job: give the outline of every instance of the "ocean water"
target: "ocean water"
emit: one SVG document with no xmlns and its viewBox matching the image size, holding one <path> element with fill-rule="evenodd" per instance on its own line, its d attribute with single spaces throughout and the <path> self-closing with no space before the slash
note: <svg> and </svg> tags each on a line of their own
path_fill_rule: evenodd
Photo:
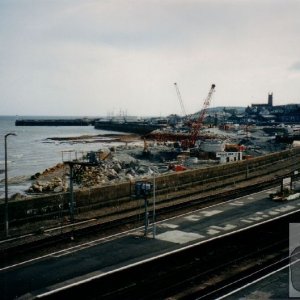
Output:
<svg viewBox="0 0 300 300">
<path fill-rule="evenodd" d="M 92 126 L 59 126 L 55 127 L 41 126 L 15 126 L 15 121 L 17 117 L 0 116 L 0 198 L 4 198 L 4 179 L 5 155 L 4 136 L 8 133 L 14 133 L 18 136 L 9 136 L 7 139 L 8 169 L 9 195 L 19 192 L 24 192 L 30 185 L 28 178 L 35 173 L 44 171 L 47 168 L 53 166 L 62 161 L 62 151 L 68 150 L 83 151 L 96 151 L 100 149 L 109 147 L 109 144 L 99 142 L 95 143 L 76 143 L 51 141 L 46 139 L 53 137 L 68 137 L 84 135 L 97 135 L 111 132 L 107 131 L 97 130 Z M 31 117 L 40 119 L 48 117 Z"/>
</svg>

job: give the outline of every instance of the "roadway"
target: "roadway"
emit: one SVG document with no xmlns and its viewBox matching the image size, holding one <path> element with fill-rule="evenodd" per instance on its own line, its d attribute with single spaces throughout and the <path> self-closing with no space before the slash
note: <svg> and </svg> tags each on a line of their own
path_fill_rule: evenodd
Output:
<svg viewBox="0 0 300 300">
<path fill-rule="evenodd" d="M 268 195 L 275 192 L 274 188 L 243 197 L 224 203 L 215 205 L 163 221 L 156 224 L 156 235 L 154 240 L 151 230 L 145 238 L 141 228 L 106 238 L 97 240 L 40 257 L 14 265 L 4 267 L 0 269 L 0 292 L 4 299 L 11 299 L 26 294 L 30 297 L 36 295 L 40 295 L 93 278 L 104 276 L 108 273 L 117 271 L 119 269 L 175 251 L 198 244 L 251 227 L 263 222 L 289 214 L 300 210 L 300 199 L 287 202 L 273 202 Z"/>
</svg>

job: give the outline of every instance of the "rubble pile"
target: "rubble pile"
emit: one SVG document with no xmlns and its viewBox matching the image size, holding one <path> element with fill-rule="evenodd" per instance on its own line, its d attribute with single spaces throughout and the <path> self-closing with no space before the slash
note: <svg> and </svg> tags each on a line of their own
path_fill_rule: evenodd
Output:
<svg viewBox="0 0 300 300">
<path fill-rule="evenodd" d="M 55 177 L 49 181 L 35 181 L 28 190 L 29 193 L 34 193 L 53 192 L 57 193 L 62 192 L 66 192 L 68 188 L 68 184 L 67 184 L 66 180 L 59 177 Z"/>
<path fill-rule="evenodd" d="M 116 149 L 111 150 L 110 155 L 106 155 L 104 160 L 100 160 L 93 166 L 89 166 L 77 164 L 73 165 L 73 182 L 77 188 L 98 186 L 106 184 L 113 183 L 136 180 L 149 177 L 159 172 L 159 168 L 155 165 L 151 164 L 147 165 L 147 162 L 135 158 L 133 154 L 139 154 L 142 150 L 140 146 L 130 147 L 130 155 L 127 151 L 128 147 L 119 147 Z M 45 170 L 44 172 L 33 175 L 31 180 L 35 180 L 27 191 L 29 193 L 56 193 L 68 191 L 69 173 L 69 169 L 63 164 L 58 164 L 57 166 Z"/>
<path fill-rule="evenodd" d="M 145 165 L 141 165 L 139 161 L 135 160 L 127 161 L 121 161 L 114 157 L 112 160 L 100 162 L 98 166 L 83 166 L 85 167 L 76 166 L 74 169 L 74 182 L 78 184 L 80 188 L 81 187 L 87 187 L 96 186 L 104 184 L 125 181 L 129 181 L 150 176 L 154 173 L 158 172 L 156 169 Z"/>
</svg>

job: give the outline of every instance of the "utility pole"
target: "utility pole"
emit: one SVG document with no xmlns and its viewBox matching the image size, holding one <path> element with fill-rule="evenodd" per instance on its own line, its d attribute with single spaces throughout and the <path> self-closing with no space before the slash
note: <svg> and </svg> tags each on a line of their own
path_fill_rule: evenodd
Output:
<svg viewBox="0 0 300 300">
<path fill-rule="evenodd" d="M 154 172 L 153 179 L 153 239 L 155 239 L 156 233 L 156 206 L 155 208 L 156 202 L 156 187 L 155 174 Z"/>
<path fill-rule="evenodd" d="M 5 233 L 7 238 L 9 235 L 9 230 L 8 205 L 8 184 L 7 167 L 7 137 L 10 136 L 16 136 L 16 134 L 14 133 L 9 133 L 5 135 Z"/>
</svg>

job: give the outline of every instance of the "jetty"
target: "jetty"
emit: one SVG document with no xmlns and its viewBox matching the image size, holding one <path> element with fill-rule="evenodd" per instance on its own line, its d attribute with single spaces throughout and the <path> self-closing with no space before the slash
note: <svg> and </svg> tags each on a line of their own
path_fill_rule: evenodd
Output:
<svg viewBox="0 0 300 300">
<path fill-rule="evenodd" d="M 95 124 L 96 119 L 84 118 L 78 118 L 76 119 L 24 119 L 16 120 L 15 122 L 15 126 L 90 126 L 90 125 L 94 126 Z"/>
<path fill-rule="evenodd" d="M 165 125 L 157 124 L 152 124 L 148 122 L 140 121 L 142 122 L 136 121 L 120 122 L 108 121 L 104 121 L 100 120 L 102 121 L 96 121 L 94 127 L 95 125 L 95 129 L 107 130 L 112 131 L 127 132 L 139 134 L 143 134 L 141 135 L 147 134 L 153 131 L 158 129 L 162 129 Z"/>
</svg>

